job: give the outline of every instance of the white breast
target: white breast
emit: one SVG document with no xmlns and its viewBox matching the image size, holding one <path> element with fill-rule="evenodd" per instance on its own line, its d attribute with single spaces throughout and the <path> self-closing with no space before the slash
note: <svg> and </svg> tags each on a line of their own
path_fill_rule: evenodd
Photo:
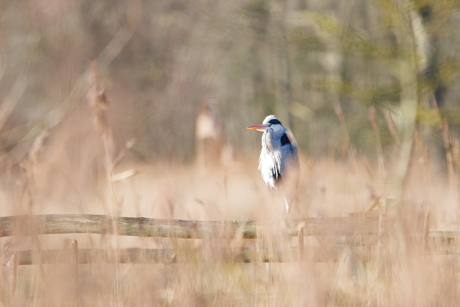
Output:
<svg viewBox="0 0 460 307">
<path fill-rule="evenodd" d="M 259 169 L 261 172 L 261 176 L 267 186 L 271 188 L 276 189 L 275 185 L 276 181 L 274 174 L 275 172 L 281 173 L 281 166 L 279 162 L 280 160 L 280 151 L 269 152 L 263 147 L 261 153 L 259 160 Z"/>
</svg>

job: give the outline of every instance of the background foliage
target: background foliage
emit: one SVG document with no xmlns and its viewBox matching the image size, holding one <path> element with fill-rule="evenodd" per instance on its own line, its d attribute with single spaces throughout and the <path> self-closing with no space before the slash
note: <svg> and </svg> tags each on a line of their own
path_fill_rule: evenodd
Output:
<svg viewBox="0 0 460 307">
<path fill-rule="evenodd" d="M 111 108 L 111 117 L 120 133 L 116 134 L 119 145 L 132 135 L 138 137 L 137 150 L 147 157 L 170 158 L 189 161 L 193 158 L 195 121 L 200 102 L 208 94 L 217 100 L 219 114 L 224 124 L 227 141 L 237 149 L 246 152 L 256 152 L 259 135 L 243 132 L 244 127 L 260 122 L 266 115 L 273 113 L 293 129 L 300 147 L 316 158 L 340 149 L 343 144 L 342 130 L 334 112 L 334 104 L 341 103 L 351 140 L 359 150 L 372 154 L 375 143 L 367 116 L 367 107 L 375 105 L 381 127 L 383 145 L 393 142 L 382 114 L 388 109 L 398 129 L 401 101 L 405 99 L 402 88 L 416 76 L 417 95 L 408 99 L 417 99 L 419 123 L 433 129 L 440 123 L 431 108 L 430 97 L 435 97 L 442 113 L 452 125 L 460 122 L 458 109 L 460 36 L 458 30 L 460 23 L 460 4 L 455 0 L 432 1 L 370 1 L 366 0 L 342 1 L 267 1 L 263 0 L 217 1 L 157 1 L 140 3 L 140 1 L 78 1 L 50 0 L 46 1 L 7 1 L 2 3 L 0 16 L 1 62 L 0 97 L 3 101 L 17 79 L 26 84 L 8 121 L 10 127 L 24 127 L 18 135 L 4 134 L 2 140 L 7 150 L 35 130 L 35 134 L 64 120 L 74 109 L 50 115 L 69 95 L 93 56 L 97 58 L 123 27 L 131 28 L 133 35 L 102 74 L 103 82 Z M 81 103 L 75 98 L 73 105 Z"/>
<path fill-rule="evenodd" d="M 93 234 L 39 235 L 36 225 L 18 225 L 10 236 L 0 240 L 1 265 L 0 300 L 4 305 L 67 306 L 80 302 L 86 306 L 257 306 L 261 305 L 292 306 L 452 306 L 460 299 L 458 245 L 460 185 L 460 75 L 460 2 L 456 0 L 213 0 L 97 1 L 87 0 L 0 1 L 0 216 L 72 213 L 196 220 L 252 220 L 275 236 L 257 241 L 234 238 L 211 238 L 200 241 Z M 272 113 L 293 130 L 299 146 L 301 171 L 296 203 L 289 217 L 341 217 L 380 214 L 379 234 L 362 243 L 345 236 L 305 237 L 305 263 L 238 263 L 224 251 L 240 252 L 242 247 L 255 251 L 292 252 L 299 243 L 275 232 L 285 201 L 268 191 L 256 168 L 261 134 L 244 129 L 259 122 Z M 115 260 L 122 247 L 182 251 L 190 257 L 182 263 L 146 264 L 122 264 Z M 79 248 L 101 251 L 101 261 L 72 267 L 66 264 L 45 266 L 40 261 L 47 250 L 69 249 L 71 240 L 77 240 Z M 445 231 L 448 250 L 423 248 L 419 230 Z M 18 268 L 17 280 L 11 260 L 15 252 L 29 250 L 35 264 Z M 208 166 L 214 150 L 223 153 L 214 168 Z M 207 140 L 196 136 L 202 127 Z M 363 230 L 356 224 L 356 235 Z M 80 298 L 73 301 L 71 291 Z"/>
</svg>

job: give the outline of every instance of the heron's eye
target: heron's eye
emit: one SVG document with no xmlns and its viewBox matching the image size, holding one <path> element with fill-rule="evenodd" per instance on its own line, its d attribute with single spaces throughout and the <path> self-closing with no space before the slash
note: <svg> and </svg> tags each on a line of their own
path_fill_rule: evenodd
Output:
<svg viewBox="0 0 460 307">
<path fill-rule="evenodd" d="M 272 125 L 270 122 L 268 126 L 271 127 Z"/>
</svg>

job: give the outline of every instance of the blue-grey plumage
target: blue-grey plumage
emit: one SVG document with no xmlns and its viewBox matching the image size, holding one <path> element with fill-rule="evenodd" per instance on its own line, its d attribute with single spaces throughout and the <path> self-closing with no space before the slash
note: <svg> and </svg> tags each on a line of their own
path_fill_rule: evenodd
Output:
<svg viewBox="0 0 460 307">
<path fill-rule="evenodd" d="M 268 115 L 261 125 L 248 127 L 248 129 L 254 129 L 263 132 L 262 141 L 262 148 L 259 160 L 259 168 L 263 181 L 272 189 L 277 189 L 282 181 L 284 186 L 286 181 L 290 181 L 289 185 L 293 185 L 297 186 L 297 179 L 299 168 L 299 159 L 297 146 L 294 138 L 291 132 L 283 126 L 279 120 L 273 115 Z M 287 212 L 290 209 L 287 204 Z"/>
</svg>

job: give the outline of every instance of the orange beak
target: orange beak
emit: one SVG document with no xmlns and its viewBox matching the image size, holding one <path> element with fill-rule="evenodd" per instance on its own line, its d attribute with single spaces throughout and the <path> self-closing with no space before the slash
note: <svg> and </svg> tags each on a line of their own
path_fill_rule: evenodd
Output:
<svg viewBox="0 0 460 307">
<path fill-rule="evenodd" d="M 247 129 L 255 130 L 264 131 L 266 129 L 266 125 L 262 124 L 260 125 L 258 125 L 247 127 Z"/>
</svg>

